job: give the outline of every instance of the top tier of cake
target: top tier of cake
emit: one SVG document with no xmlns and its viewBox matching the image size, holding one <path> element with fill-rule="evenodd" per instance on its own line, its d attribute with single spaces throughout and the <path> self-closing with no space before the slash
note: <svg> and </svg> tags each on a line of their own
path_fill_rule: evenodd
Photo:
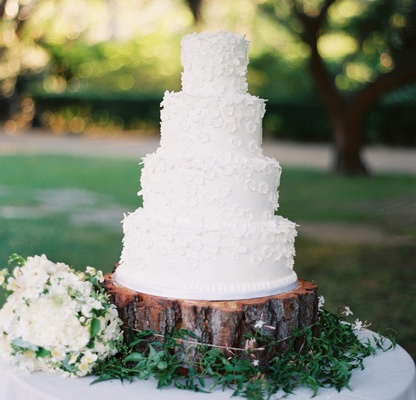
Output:
<svg viewBox="0 0 416 400">
<path fill-rule="evenodd" d="M 247 67 L 249 61 L 248 56 L 248 43 L 245 38 L 228 32 L 219 32 L 214 34 L 206 32 L 201 34 L 190 34 L 184 36 L 181 43 L 182 49 L 181 56 L 182 64 L 184 69 L 182 75 L 182 91 L 189 94 L 206 97 L 207 96 L 220 96 L 225 93 L 237 93 L 242 94 L 247 93 L 248 88 L 246 79 Z"/>
</svg>

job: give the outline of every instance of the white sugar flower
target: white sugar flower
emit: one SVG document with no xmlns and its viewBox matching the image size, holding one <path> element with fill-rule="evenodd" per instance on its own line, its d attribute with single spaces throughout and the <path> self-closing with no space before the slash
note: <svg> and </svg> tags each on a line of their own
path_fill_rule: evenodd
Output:
<svg viewBox="0 0 416 400">
<path fill-rule="evenodd" d="M 249 191 L 255 191 L 256 189 L 256 182 L 253 178 L 249 178 L 245 180 L 244 185 L 246 190 Z"/>
<path fill-rule="evenodd" d="M 219 209 L 222 209 L 224 207 L 225 203 L 224 198 L 219 196 L 215 196 L 213 199 L 213 205 Z"/>
<path fill-rule="evenodd" d="M 219 194 L 222 196 L 227 196 L 231 193 L 231 189 L 229 185 L 225 184 L 221 184 L 219 187 Z"/>
<path fill-rule="evenodd" d="M 258 191 L 263 194 L 266 194 L 268 191 L 269 187 L 267 182 L 260 182 L 258 186 Z"/>
<path fill-rule="evenodd" d="M 229 133 L 232 134 L 236 133 L 237 131 L 237 124 L 235 120 L 228 120 L 223 124 L 224 130 L 224 131 Z M 229 115 L 232 115 L 232 113 L 228 112 Z"/>
<path fill-rule="evenodd" d="M 256 266 L 260 265 L 263 260 L 263 257 L 259 254 L 253 254 L 251 258 L 251 262 Z"/>
<path fill-rule="evenodd" d="M 204 174 L 204 178 L 208 180 L 212 180 L 211 181 L 216 177 L 216 173 L 214 169 L 208 169 L 203 172 Z"/>
<path fill-rule="evenodd" d="M 248 130 L 250 134 L 254 135 L 255 134 L 257 130 L 257 125 L 255 121 L 254 123 L 254 121 L 250 119 L 247 123 Z"/>
<path fill-rule="evenodd" d="M 250 141 L 249 146 L 249 150 L 252 152 L 258 152 L 260 149 L 257 143 L 253 140 L 254 141 Z"/>
<path fill-rule="evenodd" d="M 201 143 L 206 143 L 210 141 L 210 139 L 211 139 L 209 134 L 205 132 L 200 132 L 202 133 L 198 134 L 198 138 Z"/>
<path fill-rule="evenodd" d="M 231 147 L 235 149 L 238 149 L 242 144 L 241 140 L 237 137 L 233 137 L 231 140 Z"/>
<path fill-rule="evenodd" d="M 232 211 L 235 218 L 242 218 L 244 214 L 245 211 L 243 207 L 239 205 L 238 205 L 234 207 Z"/>
</svg>

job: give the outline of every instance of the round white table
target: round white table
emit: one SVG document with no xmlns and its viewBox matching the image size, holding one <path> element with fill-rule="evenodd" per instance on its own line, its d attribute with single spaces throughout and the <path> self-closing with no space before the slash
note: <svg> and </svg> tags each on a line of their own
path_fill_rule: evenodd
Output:
<svg viewBox="0 0 416 400">
<path fill-rule="evenodd" d="M 96 378 L 88 377 L 75 379 L 63 378 L 57 374 L 43 372 L 27 373 L 17 372 L 4 365 L 0 365 L 0 400 L 113 400 L 117 399 L 130 400 L 144 399 L 155 400 L 210 400 L 230 399 L 232 394 L 231 389 L 224 392 L 219 389 L 210 394 L 198 393 L 180 390 L 172 387 L 160 390 L 156 389 L 156 380 L 127 382 L 123 384 L 115 380 L 89 385 Z M 320 400 L 326 399 L 345 400 L 416 400 L 416 373 L 414 361 L 402 347 L 398 346 L 394 349 L 384 353 L 380 352 L 374 357 L 370 356 L 364 360 L 365 370 L 355 370 L 349 383 L 352 390 L 344 389 L 339 393 L 333 389 L 320 389 L 315 399 Z M 296 390 L 295 394 L 289 396 L 289 400 L 309 400 L 313 392 L 307 388 L 301 388 Z M 361 337 L 372 337 L 372 331 L 359 332 Z M 279 398 L 283 392 L 273 398 Z"/>
</svg>

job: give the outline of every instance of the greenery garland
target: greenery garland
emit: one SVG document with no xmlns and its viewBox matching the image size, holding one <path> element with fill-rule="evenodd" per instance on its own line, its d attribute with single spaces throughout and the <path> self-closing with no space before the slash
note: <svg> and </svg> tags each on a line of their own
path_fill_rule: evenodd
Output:
<svg viewBox="0 0 416 400">
<path fill-rule="evenodd" d="M 65 264 L 51 262 L 44 256 L 36 256 L 25 259 L 15 255 L 9 261 L 17 265 L 11 274 L 6 269 L 0 270 L 0 286 L 9 292 L 5 304 L 0 311 L 0 355 L 11 361 L 17 360 L 29 370 L 48 369 L 75 376 L 96 375 L 95 383 L 115 378 L 132 382 L 134 378 L 142 380 L 155 377 L 158 388 L 173 386 L 182 389 L 198 392 L 212 392 L 215 388 L 232 389 L 232 395 L 254 400 L 269 399 L 279 391 L 284 397 L 300 386 L 309 387 L 314 397 L 321 387 L 340 389 L 349 388 L 349 382 L 354 370 L 364 368 L 363 360 L 379 350 L 386 351 L 396 346 L 395 338 L 373 334 L 373 338 L 360 340 L 356 332 L 370 326 L 356 319 L 354 323 L 347 323 L 345 317 L 353 314 L 348 307 L 343 306 L 336 315 L 324 309 L 324 297 L 319 298 L 319 309 L 317 322 L 311 326 L 300 329 L 294 329 L 290 337 L 276 341 L 268 332 L 277 328 L 265 324 L 261 319 L 254 324 L 254 334 L 247 335 L 245 348 L 240 349 L 220 347 L 201 343 L 195 335 L 185 330 L 176 330 L 164 335 L 151 331 L 129 332 L 134 339 L 128 343 L 121 340 L 117 312 L 104 294 L 99 282 L 103 279 L 102 272 L 88 266 L 85 272 L 76 273 Z M 43 330 L 32 330 L 22 338 L 15 335 L 14 330 L 21 331 L 27 318 L 27 307 L 37 306 L 53 295 L 47 306 L 40 309 L 45 316 L 56 315 L 56 324 L 66 324 L 68 319 L 62 312 L 50 313 L 65 304 L 80 305 L 72 311 L 80 330 L 86 330 L 86 346 L 66 349 L 71 341 L 63 328 L 56 338 L 65 345 L 62 351 L 57 352 L 52 338 L 44 344 Z M 288 350 L 271 358 L 266 355 L 272 354 L 282 340 L 288 342 Z M 194 352 L 192 358 L 198 361 L 184 363 L 188 351 Z M 69 357 L 75 361 L 71 364 L 65 361 Z"/>
<path fill-rule="evenodd" d="M 196 337 L 189 331 L 177 330 L 163 336 L 161 340 L 154 339 L 159 335 L 153 331 L 134 332 L 135 338 L 130 344 L 123 343 L 120 347 L 118 354 L 96 364 L 92 374 L 99 376 L 93 383 L 114 379 L 132 381 L 134 377 L 143 380 L 153 377 L 157 380 L 157 389 L 172 386 L 197 392 L 210 392 L 217 387 L 233 390 L 232 395 L 254 400 L 261 399 L 269 399 L 280 390 L 287 396 L 300 386 L 310 387 L 313 398 L 321 387 L 334 388 L 339 391 L 343 388 L 349 388 L 349 382 L 354 369 L 364 369 L 363 360 L 379 351 L 386 351 L 395 347 L 396 343 L 393 337 L 386 338 L 380 334 L 374 334 L 373 339 L 359 340 L 356 331 L 369 326 L 356 319 L 354 324 L 347 323 L 344 317 L 353 314 L 348 307 L 342 307 L 339 317 L 323 308 L 323 297 L 320 297 L 319 320 L 313 326 L 302 329 L 294 329 L 289 341 L 289 349 L 286 353 L 276 355 L 266 366 L 256 358 L 256 351 L 266 348 L 272 348 L 277 344 L 271 336 L 261 334 L 258 328 L 254 336 L 246 337 L 248 345 L 245 349 L 230 349 L 229 351 L 197 342 L 191 350 L 199 352 L 199 362 L 183 364 L 182 357 L 190 346 L 181 346 L 183 342 L 195 342 Z M 254 327 L 261 328 L 265 325 L 260 321 Z M 299 338 L 302 342 L 301 351 L 298 350 Z"/>
</svg>

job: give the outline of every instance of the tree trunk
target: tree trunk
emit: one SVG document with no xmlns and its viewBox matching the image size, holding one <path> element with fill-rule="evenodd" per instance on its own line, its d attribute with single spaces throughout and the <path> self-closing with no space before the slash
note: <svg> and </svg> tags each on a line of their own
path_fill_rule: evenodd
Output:
<svg viewBox="0 0 416 400">
<path fill-rule="evenodd" d="M 352 94 L 346 95 L 336 86 L 335 77 L 329 70 L 320 54 L 318 43 L 319 38 L 325 30 L 329 9 L 337 0 L 325 0 L 321 2 L 320 12 L 316 15 L 310 15 L 304 12 L 295 0 L 291 1 L 293 11 L 303 27 L 301 38 L 310 47 L 311 53 L 309 60 L 309 69 L 317 91 L 329 116 L 332 123 L 335 142 L 335 153 L 334 172 L 345 175 L 367 175 L 368 171 L 362 159 L 360 151 L 363 134 L 363 117 L 367 111 L 381 95 L 400 86 L 416 77 L 416 56 L 413 51 L 408 57 L 398 58 L 394 69 L 388 73 L 378 75 L 377 78 Z"/>
<path fill-rule="evenodd" d="M 365 176 L 369 175 L 368 170 L 363 161 L 359 152 L 353 151 L 349 151 L 345 149 L 335 149 L 335 159 L 333 169 L 334 172 L 340 175 L 349 176 Z"/>
<path fill-rule="evenodd" d="M 226 351 L 243 351 L 247 345 L 246 335 L 256 333 L 255 325 L 261 321 L 259 329 L 263 335 L 271 336 L 276 343 L 273 349 L 260 351 L 256 356 L 260 362 L 266 363 L 277 354 L 287 351 L 289 341 L 293 328 L 311 327 L 316 323 L 318 311 L 317 286 L 312 283 L 300 280 L 297 288 L 287 293 L 254 299 L 229 301 L 220 301 L 188 300 L 165 298 L 136 292 L 116 284 L 113 280 L 113 274 L 105 275 L 104 288 L 110 297 L 110 301 L 116 305 L 120 317 L 123 321 L 123 329 L 127 342 L 135 339 L 134 331 L 152 330 L 161 335 L 171 332 L 174 328 L 187 330 L 197 336 L 201 342 Z M 198 361 L 199 355 L 195 350 L 196 341 L 190 337 L 190 340 L 182 343 L 180 348 L 184 351 L 183 359 L 184 363 Z M 297 348 L 302 348 L 302 341 L 300 338 L 296 344 Z"/>
<path fill-rule="evenodd" d="M 331 119 L 334 133 L 335 151 L 335 155 L 333 169 L 336 173 L 347 176 L 360 175 L 368 175 L 368 170 L 362 159 L 361 155 L 363 131 L 363 115 L 366 110 L 362 110 L 351 104 L 353 100 L 345 101 L 343 108 L 336 113 L 331 115 Z"/>
</svg>

